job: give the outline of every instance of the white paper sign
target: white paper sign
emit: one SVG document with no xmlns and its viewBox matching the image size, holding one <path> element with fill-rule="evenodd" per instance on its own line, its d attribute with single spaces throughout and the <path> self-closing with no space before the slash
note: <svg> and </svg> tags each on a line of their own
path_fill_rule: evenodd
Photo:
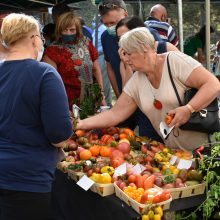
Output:
<svg viewBox="0 0 220 220">
<path fill-rule="evenodd" d="M 77 186 L 78 185 L 86 191 L 92 186 L 95 182 L 89 178 L 85 175 L 77 182 Z"/>
<path fill-rule="evenodd" d="M 138 174 L 137 175 L 141 173 L 142 171 L 140 164 L 136 164 L 132 169 L 132 171 L 134 174 Z"/>
<path fill-rule="evenodd" d="M 124 163 L 122 164 L 115 169 L 114 176 L 115 177 L 123 175 L 127 172 L 127 168 L 126 170 L 127 166 L 126 163 Z"/>
<path fill-rule="evenodd" d="M 192 165 L 192 161 L 190 160 L 180 159 L 179 163 L 177 167 L 179 169 L 189 169 Z"/>
<path fill-rule="evenodd" d="M 162 121 L 160 124 L 160 131 L 164 139 L 166 139 L 172 130 L 173 130 L 174 126 L 170 127 L 164 122 Z"/>
<path fill-rule="evenodd" d="M 178 158 L 177 156 L 172 156 L 169 162 L 171 165 L 174 165 L 176 162 Z"/>
</svg>

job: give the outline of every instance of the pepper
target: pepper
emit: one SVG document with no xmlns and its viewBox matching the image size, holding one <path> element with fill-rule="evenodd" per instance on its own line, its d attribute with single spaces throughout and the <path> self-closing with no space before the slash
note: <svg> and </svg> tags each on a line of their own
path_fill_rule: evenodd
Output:
<svg viewBox="0 0 220 220">
<path fill-rule="evenodd" d="M 149 216 L 145 214 L 142 216 L 142 220 L 149 220 Z"/>
<path fill-rule="evenodd" d="M 158 206 L 154 208 L 154 213 L 157 214 L 159 214 L 162 218 L 163 214 L 163 210 L 161 206 Z"/>
<path fill-rule="evenodd" d="M 105 184 L 110 183 L 111 183 L 112 179 L 110 175 L 107 173 L 103 173 L 99 175 L 101 176 L 100 177 L 98 182 L 101 183 Z"/>
<path fill-rule="evenodd" d="M 100 179 L 101 174 L 97 173 L 93 173 L 89 178 L 95 182 L 97 183 L 101 180 Z"/>
</svg>

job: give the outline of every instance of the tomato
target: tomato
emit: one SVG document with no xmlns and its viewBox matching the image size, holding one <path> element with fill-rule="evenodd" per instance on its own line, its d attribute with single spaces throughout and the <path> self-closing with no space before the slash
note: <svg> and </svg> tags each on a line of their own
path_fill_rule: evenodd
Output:
<svg viewBox="0 0 220 220">
<path fill-rule="evenodd" d="M 106 134 L 102 136 L 101 139 L 102 143 L 105 144 L 109 144 L 113 141 L 115 141 L 115 139 L 110 135 Z"/>
<path fill-rule="evenodd" d="M 118 134 L 119 130 L 118 128 L 114 127 L 110 127 L 106 129 L 108 134 L 111 135 Z"/>
<path fill-rule="evenodd" d="M 167 125 L 169 125 L 172 121 L 174 117 L 174 115 L 167 115 L 169 114 L 166 115 L 164 120 Z"/>
<path fill-rule="evenodd" d="M 165 201 L 169 199 L 170 197 L 171 196 L 169 191 L 165 190 L 164 190 L 161 195 L 161 201 Z"/>
<path fill-rule="evenodd" d="M 104 157 L 110 157 L 112 152 L 111 149 L 111 147 L 103 146 L 102 146 L 100 150 L 100 155 Z"/>
<path fill-rule="evenodd" d="M 122 142 L 118 144 L 116 148 L 124 154 L 129 154 L 131 149 L 130 144 L 126 142 Z"/>
<path fill-rule="evenodd" d="M 149 176 L 144 182 L 144 189 L 146 190 L 153 187 L 155 179 L 155 176 L 153 175 Z"/>
<path fill-rule="evenodd" d="M 142 176 L 141 175 L 137 175 L 136 178 L 136 184 L 137 188 L 143 188 L 144 184 L 144 180 Z"/>
<path fill-rule="evenodd" d="M 131 183 L 135 183 L 136 181 L 136 176 L 131 174 L 131 175 L 128 176 L 128 182 Z"/>
<path fill-rule="evenodd" d="M 89 149 L 92 154 L 92 156 L 96 156 L 95 157 L 99 155 L 100 151 L 100 148 L 102 148 L 98 145 L 92 145 L 94 146 L 90 147 L 90 149 Z"/>
<path fill-rule="evenodd" d="M 113 149 L 115 150 L 112 151 L 111 158 L 112 159 L 117 158 L 120 157 L 118 158 L 123 158 L 124 160 L 124 155 L 121 151 Z"/>
<path fill-rule="evenodd" d="M 120 185 L 122 182 L 122 180 L 120 179 L 116 181 L 115 180 L 115 184 L 119 187 L 120 187 Z"/>
<path fill-rule="evenodd" d="M 117 158 L 115 158 L 111 159 L 111 164 L 113 168 L 115 168 L 119 166 L 123 163 L 125 162 L 123 158 L 119 157 Z"/>
<path fill-rule="evenodd" d="M 102 184 L 111 183 L 112 179 L 110 175 L 107 173 L 102 173 L 99 178 L 99 183 L 104 183 Z"/>
<path fill-rule="evenodd" d="M 120 186 L 119 186 L 121 190 L 125 191 L 124 190 L 126 186 L 127 187 L 126 183 L 125 182 L 121 182 Z"/>
</svg>

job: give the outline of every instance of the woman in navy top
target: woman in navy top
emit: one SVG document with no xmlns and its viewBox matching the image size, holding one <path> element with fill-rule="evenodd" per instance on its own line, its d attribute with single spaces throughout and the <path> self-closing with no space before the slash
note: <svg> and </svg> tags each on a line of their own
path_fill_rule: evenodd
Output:
<svg viewBox="0 0 220 220">
<path fill-rule="evenodd" d="M 72 135 L 72 125 L 69 114 L 67 98 L 62 80 L 56 70 L 51 66 L 45 63 L 40 63 L 43 52 L 43 40 L 40 33 L 38 21 L 31 16 L 20 14 L 10 14 L 4 18 L 2 25 L 1 32 L 3 44 L 7 49 L 8 53 L 6 59 L 0 62 L 0 101 L 1 105 L 0 110 L 0 220 L 42 220 L 47 218 L 49 207 L 51 187 L 57 162 L 61 148 Z"/>
</svg>

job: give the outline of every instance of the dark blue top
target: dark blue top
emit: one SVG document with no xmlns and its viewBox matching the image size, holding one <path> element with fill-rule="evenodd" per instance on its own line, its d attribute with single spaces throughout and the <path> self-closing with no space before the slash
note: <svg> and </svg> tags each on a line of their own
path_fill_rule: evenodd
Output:
<svg viewBox="0 0 220 220">
<path fill-rule="evenodd" d="M 0 62 L 0 101 L 1 105 L 0 110 L 0 189 L 4 189 L 34 192 L 47 192 L 51 191 L 51 185 L 53 178 L 55 167 L 58 161 L 58 156 L 59 150 L 50 143 L 58 143 L 70 137 L 72 133 L 72 125 L 69 117 L 68 102 L 63 83 L 59 75 L 55 69 L 46 63 L 41 63 L 31 59 L 20 60 Z"/>
</svg>

